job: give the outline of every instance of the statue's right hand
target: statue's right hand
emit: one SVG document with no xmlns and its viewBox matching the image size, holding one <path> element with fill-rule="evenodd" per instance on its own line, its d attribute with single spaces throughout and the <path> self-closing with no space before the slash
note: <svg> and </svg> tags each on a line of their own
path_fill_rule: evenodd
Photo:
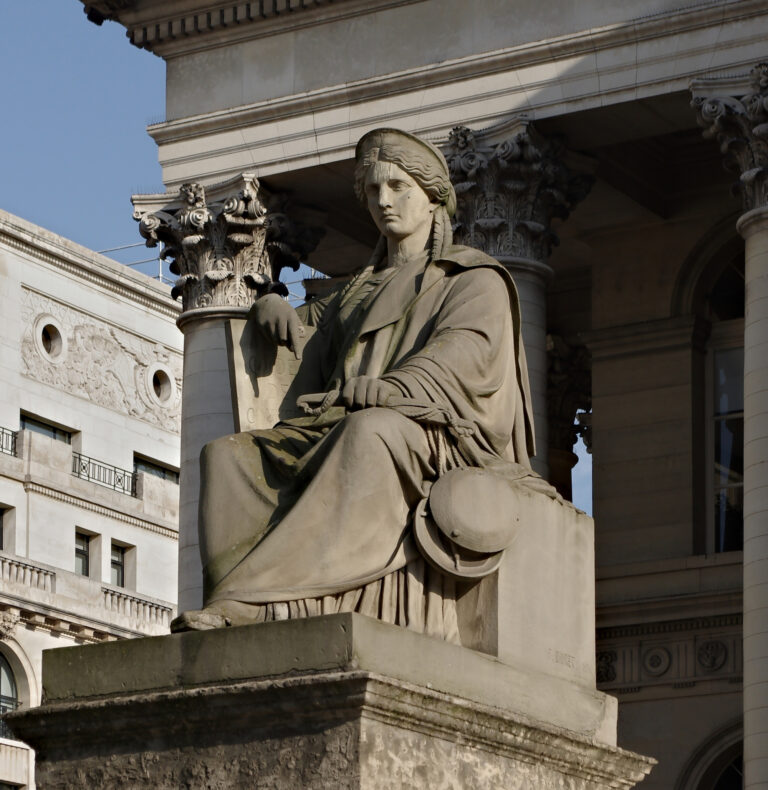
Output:
<svg viewBox="0 0 768 790">
<path fill-rule="evenodd" d="M 301 351 L 300 340 L 304 335 L 304 328 L 295 310 L 287 301 L 277 294 L 272 293 L 261 297 L 251 306 L 247 319 L 254 322 L 264 334 L 278 344 L 286 346 L 293 352 L 297 359 L 301 359 Z"/>
</svg>

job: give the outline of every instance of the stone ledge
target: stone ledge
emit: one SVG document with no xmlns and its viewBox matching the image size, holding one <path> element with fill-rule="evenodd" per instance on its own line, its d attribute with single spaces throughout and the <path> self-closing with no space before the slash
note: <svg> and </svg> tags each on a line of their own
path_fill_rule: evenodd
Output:
<svg viewBox="0 0 768 790">
<path fill-rule="evenodd" d="M 350 670 L 294 677 L 50 704 L 12 716 L 14 729 L 37 749 L 39 786 L 51 787 L 51 766 L 79 762 L 95 761 L 79 781 L 93 781 L 106 764 L 103 758 L 115 754 L 108 762 L 114 765 L 159 748 L 178 753 L 179 760 L 152 760 L 145 776 L 146 786 L 169 787 L 197 763 L 197 771 L 210 770 L 210 750 L 243 763 L 268 741 L 291 739 L 298 733 L 324 734 L 334 742 L 333 733 L 351 725 L 345 757 L 351 762 L 366 762 L 374 756 L 379 769 L 393 770 L 392 755 L 382 754 L 382 728 L 394 728 L 410 741 L 439 739 L 449 751 L 480 752 L 488 769 L 499 760 L 526 766 L 526 770 L 558 777 L 564 773 L 573 784 L 557 786 L 578 788 L 631 787 L 648 773 L 654 761 L 617 748 L 605 746 L 556 728 L 546 726 L 434 690 L 360 670 Z M 416 782 L 413 787 L 433 787 L 447 765 L 422 765 L 427 783 Z M 67 787 L 81 787 L 72 776 Z M 400 786 L 381 782 L 369 787 Z M 307 755 L 294 755 L 297 762 L 307 759 Z"/>
<path fill-rule="evenodd" d="M 43 697 L 48 704 L 82 701 L 115 695 L 198 687 L 316 672 L 362 670 L 449 694 L 483 705 L 501 708 L 533 722 L 541 721 L 611 745 L 615 744 L 616 704 L 612 697 L 554 676 L 515 668 L 489 656 L 356 614 L 340 614 L 202 632 L 193 632 L 79 648 L 64 648 L 43 653 Z"/>
</svg>

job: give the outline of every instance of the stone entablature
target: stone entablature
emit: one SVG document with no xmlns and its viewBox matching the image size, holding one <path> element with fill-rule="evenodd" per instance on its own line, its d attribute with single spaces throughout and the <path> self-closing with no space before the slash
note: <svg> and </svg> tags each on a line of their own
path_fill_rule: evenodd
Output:
<svg viewBox="0 0 768 790">
<path fill-rule="evenodd" d="M 559 36 L 549 36 L 487 52 L 446 58 L 446 53 L 425 54 L 423 63 L 405 69 L 394 64 L 380 74 L 370 74 L 335 84 L 331 74 L 323 88 L 310 83 L 313 75 L 297 75 L 291 88 L 251 97 L 248 86 L 224 101 L 222 92 L 184 84 L 190 70 L 205 71 L 208 51 L 184 52 L 197 45 L 214 45 L 216 35 L 227 41 L 243 27 L 228 27 L 215 34 L 177 38 L 167 43 L 174 53 L 174 71 L 169 74 L 169 120 L 149 128 L 158 145 L 164 183 L 171 188 L 193 179 L 215 181 L 256 167 L 260 177 L 352 157 L 354 141 L 369 128 L 394 124 L 441 144 L 458 120 L 470 127 L 485 128 L 522 112 L 535 120 L 573 111 L 574 102 L 580 110 L 685 90 L 690 79 L 711 68 L 711 29 L 718 28 L 721 57 L 748 64 L 764 55 L 762 43 L 755 34 L 766 14 L 764 4 L 748 0 L 695 5 L 614 24 L 602 25 L 599 14 L 586 29 Z M 233 49 L 262 43 L 245 41 L 232 44 L 225 63 L 217 62 L 216 70 L 232 68 L 231 85 L 247 78 Z M 275 25 L 263 34 L 278 37 L 297 18 L 309 19 L 319 11 L 305 11 L 268 20 Z M 375 25 L 377 4 L 366 3 L 366 11 Z M 346 0 L 338 8 L 352 8 L 354 0 Z M 345 25 L 344 20 L 328 20 L 327 25 Z M 285 69 L 294 72 L 296 65 L 286 62 Z M 446 99 L 446 85 L 450 85 L 450 100 Z M 258 58 L 249 51 L 247 62 Z M 310 30 L 318 36 L 328 31 Z"/>
<path fill-rule="evenodd" d="M 702 682 L 714 680 L 740 684 L 743 670 L 742 643 L 742 617 L 740 613 L 597 629 L 597 683 L 601 690 L 619 694 L 635 693 L 649 687 L 668 685 L 678 688 L 687 688 Z"/>
</svg>

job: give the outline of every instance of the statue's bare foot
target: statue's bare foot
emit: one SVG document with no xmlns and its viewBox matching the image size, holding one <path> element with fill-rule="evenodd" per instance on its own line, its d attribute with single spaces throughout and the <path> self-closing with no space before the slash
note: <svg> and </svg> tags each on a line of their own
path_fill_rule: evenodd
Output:
<svg viewBox="0 0 768 790">
<path fill-rule="evenodd" d="M 170 627 L 171 632 L 175 633 L 187 631 L 199 631 L 223 628 L 231 625 L 229 618 L 212 609 L 204 609 L 200 610 L 191 610 L 183 613 L 178 616 L 171 622 Z"/>
</svg>

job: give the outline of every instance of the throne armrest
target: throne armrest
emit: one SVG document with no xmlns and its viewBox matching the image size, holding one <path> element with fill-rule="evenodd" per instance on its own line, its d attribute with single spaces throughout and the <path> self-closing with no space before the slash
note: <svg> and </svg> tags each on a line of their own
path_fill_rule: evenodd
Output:
<svg viewBox="0 0 768 790">
<path fill-rule="evenodd" d="M 243 319 L 227 319 L 226 326 L 227 359 L 230 379 L 235 432 L 271 428 L 281 420 L 305 415 L 296 405 L 298 395 L 316 391 L 323 386 L 317 371 L 318 356 L 314 348 L 315 328 L 306 326 L 302 344 L 302 360 L 296 360 L 294 353 L 283 346 L 277 346 L 262 335 L 254 325 Z"/>
</svg>

